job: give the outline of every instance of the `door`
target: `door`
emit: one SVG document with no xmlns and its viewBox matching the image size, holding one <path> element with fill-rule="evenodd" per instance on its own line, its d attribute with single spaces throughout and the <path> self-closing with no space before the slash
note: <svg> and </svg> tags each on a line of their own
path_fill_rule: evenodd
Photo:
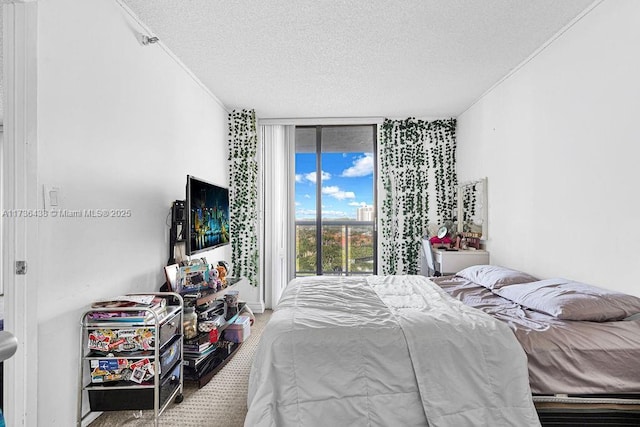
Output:
<svg viewBox="0 0 640 427">
<path fill-rule="evenodd" d="M 358 275 L 377 274 L 376 258 L 377 239 L 376 232 L 376 193 L 375 182 L 376 125 L 343 125 L 339 126 L 297 126 L 295 133 L 295 276 L 314 275 Z"/>
<path fill-rule="evenodd" d="M 10 0 L 2 5 L 4 42 L 3 61 L 12 66 L 4 66 L 4 84 L 6 91 L 4 110 L 1 178 L 2 212 L 23 212 L 34 211 L 38 208 L 37 161 L 37 19 L 38 3 Z M 33 360 L 37 360 L 37 304 L 29 303 L 37 300 L 37 225 L 23 216 L 9 214 L 1 220 L 2 242 L 2 280 L 4 284 L 4 295 L 5 311 L 4 328 L 16 335 L 18 346 L 15 356 L 4 362 L 4 415 L 8 425 L 38 426 L 37 411 L 33 409 L 33 402 L 37 401 L 37 370 L 33 368 Z M 18 263 L 27 262 L 26 270 L 18 268 Z"/>
</svg>

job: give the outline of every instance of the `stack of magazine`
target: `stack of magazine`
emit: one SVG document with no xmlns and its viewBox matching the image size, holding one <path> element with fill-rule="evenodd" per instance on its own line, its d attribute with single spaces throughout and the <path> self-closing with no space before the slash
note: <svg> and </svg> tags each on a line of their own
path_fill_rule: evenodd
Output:
<svg viewBox="0 0 640 427">
<path fill-rule="evenodd" d="M 125 295 L 98 301 L 92 303 L 91 308 L 96 309 L 110 309 L 103 311 L 89 313 L 89 318 L 94 321 L 124 321 L 128 322 L 153 320 L 153 315 L 150 311 L 141 309 L 152 309 L 160 319 L 166 314 L 166 299 L 155 295 Z M 137 308 L 142 310 L 131 310 Z"/>
<path fill-rule="evenodd" d="M 183 364 L 188 367 L 195 368 L 212 353 L 214 352 L 217 347 L 217 343 L 211 343 L 208 334 L 201 334 L 195 338 L 185 341 L 183 345 L 184 357 Z"/>
</svg>

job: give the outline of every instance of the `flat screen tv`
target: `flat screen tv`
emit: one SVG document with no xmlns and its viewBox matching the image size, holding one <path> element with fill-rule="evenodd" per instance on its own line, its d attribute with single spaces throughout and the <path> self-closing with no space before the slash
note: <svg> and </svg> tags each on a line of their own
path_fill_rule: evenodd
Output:
<svg viewBox="0 0 640 427">
<path fill-rule="evenodd" d="M 189 236 L 187 240 L 187 254 L 192 255 L 224 245 L 229 244 L 229 193 L 228 189 L 188 175 L 186 193 L 187 221 L 187 230 L 189 230 Z"/>
</svg>

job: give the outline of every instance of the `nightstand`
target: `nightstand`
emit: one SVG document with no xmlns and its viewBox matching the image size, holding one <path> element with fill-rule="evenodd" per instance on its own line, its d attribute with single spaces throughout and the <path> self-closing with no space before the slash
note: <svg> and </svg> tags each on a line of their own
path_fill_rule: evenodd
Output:
<svg viewBox="0 0 640 427">
<path fill-rule="evenodd" d="M 467 250 L 449 251 L 442 249 L 433 248 L 434 257 L 436 265 L 436 269 L 441 272 L 442 275 L 447 275 L 454 274 L 463 269 L 473 265 L 480 265 L 489 264 L 489 252 L 485 250 Z"/>
</svg>

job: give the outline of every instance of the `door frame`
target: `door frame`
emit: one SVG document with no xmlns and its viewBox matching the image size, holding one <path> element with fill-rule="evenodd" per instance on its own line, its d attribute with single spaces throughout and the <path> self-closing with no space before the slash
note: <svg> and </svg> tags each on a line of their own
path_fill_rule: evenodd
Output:
<svg viewBox="0 0 640 427">
<path fill-rule="evenodd" d="M 373 145 L 372 150 L 374 162 L 373 170 L 373 201 L 374 207 L 373 230 L 373 258 L 374 262 L 373 275 L 378 274 L 378 216 L 378 157 L 379 153 L 378 148 L 378 137 L 379 123 L 366 121 L 350 123 L 346 121 L 343 123 L 335 124 L 331 123 L 321 124 L 299 124 L 295 126 L 293 130 L 294 136 L 294 142 L 292 145 L 292 151 L 293 161 L 291 169 L 290 185 L 293 186 L 293 178 L 295 175 L 295 129 L 301 128 L 315 129 L 316 135 L 316 181 L 318 186 L 316 189 L 316 213 L 322 213 L 317 211 L 322 205 L 322 196 L 321 192 L 322 182 L 321 176 L 322 168 L 322 130 L 327 128 L 344 127 L 357 127 L 370 126 L 372 130 L 372 141 Z M 316 215 L 316 275 L 322 275 L 322 244 L 321 237 L 323 223 L 321 215 Z M 290 262 L 293 267 L 293 277 L 295 277 L 296 269 L 296 248 L 295 243 L 296 227 L 295 208 L 290 225 L 293 237 L 293 243 L 292 250 L 290 254 Z M 291 188 L 291 200 L 295 201 L 295 189 Z"/>
<path fill-rule="evenodd" d="M 4 140 L 2 156 L 2 186 L 1 191 L 3 212 L 16 213 L 2 218 L 2 276 L 5 294 L 5 329 L 13 333 L 18 341 L 18 349 L 14 357 L 5 361 L 4 378 L 4 410 L 7 426 L 37 426 L 38 394 L 37 390 L 38 366 L 37 331 L 37 274 L 38 270 L 37 249 L 38 234 L 37 219 L 16 214 L 34 212 L 38 207 L 37 157 L 37 2 L 25 0 L 3 0 L 4 45 L 5 110 L 4 125 Z M 27 261 L 27 274 L 15 274 L 16 261 Z"/>
</svg>

